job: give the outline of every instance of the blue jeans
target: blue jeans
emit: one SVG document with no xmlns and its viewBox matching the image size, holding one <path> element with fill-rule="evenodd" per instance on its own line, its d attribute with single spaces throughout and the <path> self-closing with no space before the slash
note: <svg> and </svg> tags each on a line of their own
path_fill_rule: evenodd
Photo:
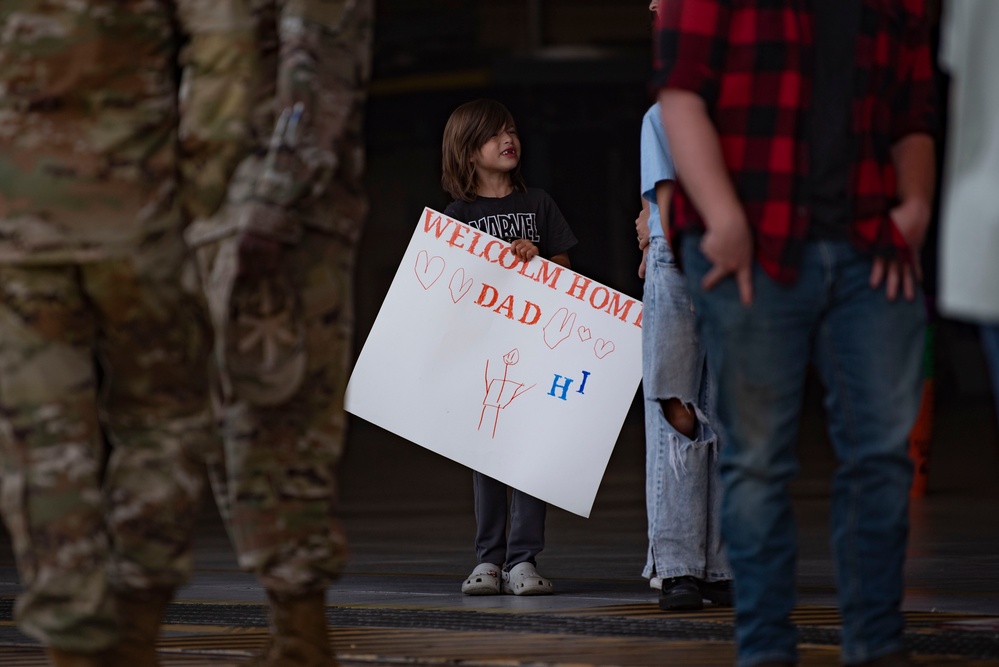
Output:
<svg viewBox="0 0 999 667">
<path fill-rule="evenodd" d="M 796 661 L 797 632 L 788 617 L 796 601 L 796 531 L 788 485 L 799 470 L 795 451 L 807 366 L 812 362 L 823 384 L 830 437 L 838 462 L 832 488 L 831 527 L 842 627 L 842 661 L 850 665 L 903 649 L 903 568 L 908 530 L 908 500 L 913 468 L 907 453 L 909 433 L 916 417 L 921 395 L 925 313 L 921 293 L 915 301 L 887 300 L 884 289 L 869 287 L 871 262 L 846 243 L 812 242 L 805 244 L 799 280 L 790 285 L 775 283 L 754 264 L 752 307 L 742 307 L 733 277 L 706 292 L 699 285 L 710 265 L 698 248 L 700 236 L 689 236 L 683 239 L 684 264 L 711 370 L 718 383 L 717 408 L 722 437 L 721 474 L 724 489 L 722 529 L 734 575 L 738 664 L 747 667 L 766 661 Z"/>
<path fill-rule="evenodd" d="M 642 338 L 646 447 L 646 494 L 649 546 L 643 576 L 664 578 L 688 575 L 707 581 L 732 579 L 722 547 L 719 524 L 721 493 L 717 467 L 718 439 L 711 425 L 709 399 L 709 384 L 704 351 L 696 332 L 696 323 L 685 278 L 678 268 L 668 244 L 662 237 L 652 237 L 648 251 L 644 289 Z M 661 402 L 674 397 L 694 409 L 697 425 L 693 439 L 680 432 L 666 419 Z"/>
</svg>

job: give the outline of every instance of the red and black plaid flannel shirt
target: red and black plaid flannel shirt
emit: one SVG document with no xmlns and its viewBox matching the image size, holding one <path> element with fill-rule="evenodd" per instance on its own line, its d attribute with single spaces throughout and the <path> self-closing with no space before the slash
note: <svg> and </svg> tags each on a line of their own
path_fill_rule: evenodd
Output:
<svg viewBox="0 0 999 667">
<path fill-rule="evenodd" d="M 804 113 L 810 104 L 813 55 L 813 20 L 809 0 L 667 0 L 661 2 L 657 24 L 654 88 L 677 88 L 692 91 L 703 97 L 719 135 L 723 156 L 754 234 L 756 259 L 773 279 L 788 283 L 796 278 L 802 246 L 808 233 L 809 213 L 804 196 L 808 164 Z M 852 124 L 858 142 L 850 179 L 854 219 L 850 239 L 861 252 L 912 261 L 910 248 L 887 215 L 896 201 L 896 176 L 890 153 L 893 143 L 911 133 L 934 133 L 934 83 L 928 25 L 923 0 L 863 0 L 861 29 L 857 39 Z M 683 190 L 681 172 L 671 217 L 672 234 L 703 229 L 702 220 Z"/>
</svg>

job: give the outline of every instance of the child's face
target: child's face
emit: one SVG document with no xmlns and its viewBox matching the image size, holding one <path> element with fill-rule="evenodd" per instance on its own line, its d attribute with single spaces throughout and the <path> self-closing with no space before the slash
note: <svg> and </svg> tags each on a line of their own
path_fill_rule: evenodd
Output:
<svg viewBox="0 0 999 667">
<path fill-rule="evenodd" d="M 520 159 L 520 143 L 515 126 L 508 126 L 495 134 L 482 145 L 472 159 L 477 170 L 501 173 L 508 173 L 516 167 Z"/>
</svg>

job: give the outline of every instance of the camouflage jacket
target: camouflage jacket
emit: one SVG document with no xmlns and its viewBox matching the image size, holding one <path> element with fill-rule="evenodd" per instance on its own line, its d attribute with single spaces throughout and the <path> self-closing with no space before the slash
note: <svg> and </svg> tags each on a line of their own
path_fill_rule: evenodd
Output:
<svg viewBox="0 0 999 667">
<path fill-rule="evenodd" d="M 251 85 L 257 74 L 258 57 L 249 0 L 3 0 L 0 10 L 0 263 L 92 261 L 127 253 L 152 235 L 181 230 L 187 220 L 212 214 L 222 201 L 230 174 L 248 147 Z"/>
<path fill-rule="evenodd" d="M 213 218 L 200 220 L 189 230 L 188 239 L 194 246 L 245 231 L 288 243 L 298 242 L 304 227 L 339 234 L 338 223 L 328 204 L 338 169 L 363 161 L 358 155 L 338 155 L 338 151 L 362 149 L 343 139 L 365 99 L 370 76 L 372 0 L 251 0 L 260 47 L 261 67 L 254 94 L 253 151 L 240 165 L 230 185 L 226 205 Z"/>
</svg>

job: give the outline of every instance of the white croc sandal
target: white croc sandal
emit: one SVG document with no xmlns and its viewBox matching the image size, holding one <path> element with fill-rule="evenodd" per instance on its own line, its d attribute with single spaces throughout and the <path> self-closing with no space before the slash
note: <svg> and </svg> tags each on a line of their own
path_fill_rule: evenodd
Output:
<svg viewBox="0 0 999 667">
<path fill-rule="evenodd" d="M 462 593 L 468 595 L 496 595 L 500 593 L 501 584 L 500 577 L 500 568 L 494 564 L 488 563 L 481 563 L 474 568 L 472 572 L 462 585 Z"/>
<path fill-rule="evenodd" d="M 548 595 L 553 593 L 553 587 L 552 582 L 540 576 L 532 562 L 522 562 L 513 567 L 509 572 L 503 572 L 503 592 L 507 594 L 522 595 Z"/>
</svg>

